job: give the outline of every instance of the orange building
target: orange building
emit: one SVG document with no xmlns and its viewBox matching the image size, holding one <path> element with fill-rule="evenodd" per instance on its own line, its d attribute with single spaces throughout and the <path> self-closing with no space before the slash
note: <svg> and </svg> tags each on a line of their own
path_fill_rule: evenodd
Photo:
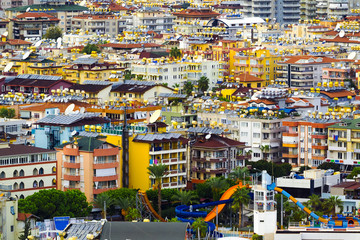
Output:
<svg viewBox="0 0 360 240">
<path fill-rule="evenodd" d="M 57 189 L 64 191 L 70 189 L 77 189 L 85 193 L 88 201 L 92 201 L 96 196 L 96 195 L 108 190 L 120 188 L 120 151 L 119 147 L 93 137 L 81 137 L 80 139 L 71 142 L 65 143 L 57 148 L 56 156 L 58 169 L 57 174 Z M 90 135 L 96 133 L 87 133 Z"/>
</svg>

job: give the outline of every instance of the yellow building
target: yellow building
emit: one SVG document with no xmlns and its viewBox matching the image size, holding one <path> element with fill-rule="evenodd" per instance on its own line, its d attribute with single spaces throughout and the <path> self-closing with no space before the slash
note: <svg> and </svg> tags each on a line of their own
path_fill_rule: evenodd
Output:
<svg viewBox="0 0 360 240">
<path fill-rule="evenodd" d="M 272 55 L 269 50 L 263 49 L 259 50 L 244 50 L 238 53 L 234 57 L 234 66 L 235 70 L 234 73 L 235 75 L 241 73 L 247 73 L 255 76 L 266 81 L 261 86 L 267 86 L 271 80 L 275 80 L 276 76 L 275 77 L 277 62 L 281 59 L 280 56 Z M 230 79 L 231 82 L 237 79 L 233 78 L 235 79 Z"/>
<path fill-rule="evenodd" d="M 82 84 L 85 80 L 104 81 L 102 80 L 113 79 L 109 78 L 113 73 L 115 71 L 121 71 L 125 70 L 118 65 L 119 64 L 106 62 L 102 59 L 95 58 L 78 58 L 74 60 L 72 66 L 65 69 L 66 80 L 73 81 L 71 82 Z"/>
<path fill-rule="evenodd" d="M 134 137 L 132 136 L 129 137 L 129 187 L 137 189 L 146 190 L 152 187 L 155 183 L 154 179 L 149 176 L 147 167 L 153 164 L 157 164 L 161 163 L 167 165 L 168 174 L 162 178 L 162 188 L 177 188 L 177 189 L 186 187 L 187 166 L 187 140 L 177 133 L 149 133 L 145 134 L 139 134 Z M 115 145 L 121 146 L 122 142 L 122 137 L 118 135 L 107 135 L 107 142 L 111 143 Z"/>
</svg>

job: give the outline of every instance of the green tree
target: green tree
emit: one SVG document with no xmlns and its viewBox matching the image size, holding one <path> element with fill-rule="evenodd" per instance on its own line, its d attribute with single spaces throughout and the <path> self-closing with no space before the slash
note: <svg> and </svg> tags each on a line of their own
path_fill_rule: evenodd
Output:
<svg viewBox="0 0 360 240">
<path fill-rule="evenodd" d="M 94 51 L 98 53 L 102 52 L 101 51 L 99 47 L 95 44 L 92 44 L 88 43 L 82 50 L 81 52 L 83 53 L 90 54 Z"/>
<path fill-rule="evenodd" d="M 285 210 L 284 218 L 284 222 L 290 222 L 288 221 L 295 222 L 299 222 L 306 218 L 307 216 L 307 214 L 298 207 L 295 203 L 289 201 L 284 203 L 284 212 Z"/>
<path fill-rule="evenodd" d="M 175 217 L 173 218 L 172 218 L 167 222 L 181 222 Z"/>
<path fill-rule="evenodd" d="M 171 47 L 170 53 L 170 57 L 175 58 L 173 59 L 177 59 L 180 58 L 182 56 L 181 51 L 176 47 L 172 48 Z"/>
<path fill-rule="evenodd" d="M 198 196 L 200 197 L 198 198 L 210 198 L 212 197 L 212 193 L 211 186 L 209 184 L 205 183 L 200 183 L 195 185 L 195 191 L 196 191 Z"/>
<path fill-rule="evenodd" d="M 126 221 L 130 221 L 137 220 L 141 218 L 141 215 L 138 209 L 134 208 L 130 208 L 127 215 L 126 214 L 125 219 Z"/>
<path fill-rule="evenodd" d="M 263 154 L 265 160 L 269 159 L 268 158 L 268 154 L 270 150 L 270 146 L 268 145 L 262 145 L 261 144 L 260 149 Z"/>
<path fill-rule="evenodd" d="M 360 174 L 360 167 L 354 167 L 352 171 L 347 177 L 347 179 L 352 179 L 356 177 Z"/>
<path fill-rule="evenodd" d="M 15 116 L 15 109 L 11 108 L 2 107 L 0 110 L 0 117 L 5 118 L 14 118 Z"/>
<path fill-rule="evenodd" d="M 97 195 L 93 202 L 94 206 L 95 206 L 101 209 L 102 218 L 105 219 L 106 217 L 106 211 L 107 213 L 114 204 L 115 202 L 115 200 L 110 197 L 106 192 L 104 192 Z"/>
<path fill-rule="evenodd" d="M 191 95 L 194 88 L 194 86 L 192 82 L 188 81 L 184 83 L 183 89 L 184 93 L 188 95 L 188 96 Z"/>
<path fill-rule="evenodd" d="M 28 236 L 31 234 L 30 223 L 30 219 L 25 218 L 27 219 L 25 219 L 25 224 L 24 229 L 21 233 L 20 237 L 19 235 L 19 240 L 28 240 Z"/>
<path fill-rule="evenodd" d="M 125 70 L 123 74 L 124 74 L 124 79 L 126 80 L 130 80 L 134 78 L 135 76 L 136 75 L 132 74 L 131 70 L 127 70 L 129 69 Z"/>
<path fill-rule="evenodd" d="M 234 180 L 234 181 L 238 183 L 238 182 L 246 180 L 244 181 L 246 181 L 250 175 L 249 169 L 246 167 L 238 167 L 234 169 L 233 169 L 231 173 L 229 174 L 229 178 Z M 244 184 L 246 183 L 244 182 L 243 182 Z"/>
<path fill-rule="evenodd" d="M 321 201 L 319 195 L 313 194 L 309 197 L 308 203 L 310 207 L 313 211 L 318 211 L 321 206 Z"/>
<path fill-rule="evenodd" d="M 158 193 L 158 212 L 161 217 L 161 187 L 162 181 L 161 183 L 162 178 L 168 174 L 167 170 L 167 166 L 162 164 L 153 164 L 155 165 L 148 166 L 148 174 L 155 179 L 156 183 L 157 183 Z"/>
<path fill-rule="evenodd" d="M 206 182 L 211 188 L 213 196 L 213 200 L 216 201 L 220 199 L 220 196 L 221 192 L 228 188 L 228 185 L 225 179 L 220 177 L 213 177 L 215 178 L 211 178 Z"/>
<path fill-rule="evenodd" d="M 121 210 L 121 214 L 122 214 L 125 219 L 128 213 L 129 213 L 129 209 L 135 207 L 134 205 L 134 201 L 133 201 L 129 198 L 119 198 L 114 201 L 114 204 L 120 208 Z"/>
<path fill-rule="evenodd" d="M 187 205 L 191 204 L 198 203 L 198 198 L 197 194 L 193 191 L 187 191 L 179 190 L 175 193 L 176 194 L 172 196 L 172 200 L 177 201 L 181 203 L 181 205 Z"/>
<path fill-rule="evenodd" d="M 53 27 L 49 27 L 43 37 L 43 38 L 48 39 L 56 39 L 54 40 L 58 39 L 58 38 L 63 36 L 63 34 L 61 28 L 59 26 L 55 26 Z"/>
<path fill-rule="evenodd" d="M 336 173 L 336 171 L 340 171 L 340 165 L 335 163 L 328 162 L 324 162 L 318 166 L 317 169 L 325 169 L 323 170 L 333 169 Z"/>
<path fill-rule="evenodd" d="M 336 207 L 340 208 L 340 213 L 344 212 L 343 211 L 343 203 L 341 199 L 337 196 L 332 196 L 325 201 L 326 203 L 326 207 L 327 205 L 329 209 L 333 216 L 335 216 L 336 212 Z"/>
<path fill-rule="evenodd" d="M 191 226 L 194 231 L 196 234 L 197 237 L 198 233 L 199 231 L 200 233 L 200 237 L 203 238 L 207 235 L 206 234 L 208 226 L 206 222 L 205 222 L 203 218 L 197 218 L 192 224 Z"/>
<path fill-rule="evenodd" d="M 85 194 L 78 190 L 68 190 L 65 192 L 59 190 L 53 189 L 48 190 L 40 190 L 40 191 L 28 196 L 24 199 L 20 199 L 18 204 L 19 212 L 31 213 L 41 218 L 41 220 L 46 219 L 52 218 L 56 216 L 84 217 L 89 215 L 91 211 L 92 207 L 86 200 Z"/>
<path fill-rule="evenodd" d="M 198 81 L 199 90 L 202 92 L 204 92 L 208 90 L 209 86 L 209 80 L 206 76 L 202 76 Z"/>
<path fill-rule="evenodd" d="M 234 200 L 232 206 L 232 207 L 234 210 L 238 210 L 239 218 L 239 228 L 241 228 L 242 224 L 242 213 L 243 205 L 248 205 L 250 202 L 249 189 L 243 187 L 243 188 L 238 187 L 232 196 L 232 197 Z"/>
<path fill-rule="evenodd" d="M 263 236 L 257 234 L 253 234 L 252 238 L 250 239 L 253 240 L 263 240 Z"/>
<path fill-rule="evenodd" d="M 180 84 L 178 83 L 174 84 L 173 84 L 172 88 L 175 88 L 173 89 L 178 88 L 180 87 Z"/>
</svg>

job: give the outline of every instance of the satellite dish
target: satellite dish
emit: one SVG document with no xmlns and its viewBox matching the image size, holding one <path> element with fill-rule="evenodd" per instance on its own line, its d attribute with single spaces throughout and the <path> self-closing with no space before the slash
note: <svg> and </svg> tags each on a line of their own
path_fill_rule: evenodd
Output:
<svg viewBox="0 0 360 240">
<path fill-rule="evenodd" d="M 75 105 L 74 104 L 70 104 L 66 109 L 65 111 L 65 115 L 68 115 L 73 112 L 73 111 L 75 107 Z"/>
<path fill-rule="evenodd" d="M 345 36 L 345 31 L 343 30 L 342 29 L 339 33 L 339 37 L 341 37 L 341 38 Z"/>
<path fill-rule="evenodd" d="M 3 33 L 3 36 L 7 37 L 8 35 L 8 31 L 7 31 Z"/>
<path fill-rule="evenodd" d="M 161 114 L 161 110 L 156 110 L 152 115 L 149 120 L 149 123 L 154 123 L 157 119 L 158 121 L 158 117 L 159 118 Z"/>
<path fill-rule="evenodd" d="M 29 6 L 26 10 L 26 12 L 29 12 L 31 9 Z"/>
<path fill-rule="evenodd" d="M 38 40 L 40 41 L 36 42 L 34 46 L 37 48 L 41 45 L 42 41 L 43 40 Z"/>
<path fill-rule="evenodd" d="M 83 114 L 85 112 L 85 108 L 83 107 L 80 108 L 80 113 Z"/>
<path fill-rule="evenodd" d="M 32 52 L 29 51 L 25 52 L 25 53 L 22 58 L 24 60 L 28 58 L 31 53 Z"/>
<path fill-rule="evenodd" d="M 78 134 L 78 133 L 75 129 L 71 134 L 71 136 L 74 136 Z"/>
<path fill-rule="evenodd" d="M 205 136 L 206 141 L 207 140 L 211 138 L 211 132 Z"/>
<path fill-rule="evenodd" d="M 351 52 L 348 57 L 348 59 L 352 59 L 351 60 L 355 58 L 356 56 L 356 52 Z"/>
<path fill-rule="evenodd" d="M 9 62 L 4 69 L 3 72 L 7 72 L 10 71 L 10 70 L 14 64 L 14 62 Z"/>
</svg>

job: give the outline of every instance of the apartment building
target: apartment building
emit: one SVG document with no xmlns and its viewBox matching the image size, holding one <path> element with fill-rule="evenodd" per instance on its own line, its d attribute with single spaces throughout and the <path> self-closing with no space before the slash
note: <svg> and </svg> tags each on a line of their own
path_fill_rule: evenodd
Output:
<svg viewBox="0 0 360 240">
<path fill-rule="evenodd" d="M 245 147 L 245 143 L 241 142 L 217 135 L 209 133 L 209 135 L 201 135 L 197 137 L 191 147 L 191 180 L 205 180 L 214 177 L 218 177 L 222 176 L 226 177 L 233 169 L 237 167 L 241 167 L 245 166 L 245 159 L 249 158 L 244 151 Z M 211 132 L 211 127 L 208 131 Z"/>
<path fill-rule="evenodd" d="M 113 15 L 95 15 L 87 14 L 85 15 L 81 15 L 73 17 L 72 21 L 71 30 L 81 30 L 90 34 L 102 35 L 106 34 L 113 38 L 115 38 L 122 33 L 126 24 L 126 19 L 122 19 Z"/>
<path fill-rule="evenodd" d="M 317 15 L 316 10 L 317 12 L 317 1 L 315 0 L 300 0 L 300 14 L 301 20 L 310 20 L 315 19 Z"/>
<path fill-rule="evenodd" d="M 282 141 L 282 132 L 286 130 L 282 125 L 283 119 L 279 119 L 260 117 L 256 117 L 254 116 L 241 118 L 236 114 L 222 114 L 219 112 L 198 112 L 198 122 L 206 126 L 210 126 L 213 122 L 225 129 L 229 129 L 231 138 L 241 142 L 245 143 L 245 151 L 251 153 L 251 161 L 256 161 L 264 159 L 270 160 L 275 162 L 280 161 L 281 157 Z"/>
<path fill-rule="evenodd" d="M 222 78 L 222 74 L 219 70 L 222 65 L 219 61 L 215 61 L 203 59 L 201 56 L 195 56 L 194 59 L 187 59 L 184 61 L 179 62 L 162 59 L 147 59 L 143 58 L 140 62 L 134 62 L 131 66 L 131 72 L 137 76 L 137 77 L 147 81 L 152 81 L 158 84 L 168 83 L 166 84 L 171 87 L 177 84 L 181 85 L 177 88 L 182 89 L 183 85 L 186 81 L 190 81 L 197 85 L 197 81 L 203 76 L 207 77 L 209 80 L 209 88 L 215 87 L 216 83 Z"/>
<path fill-rule="evenodd" d="M 264 80 L 264 86 L 267 86 L 270 82 L 270 80 L 276 80 L 276 69 L 277 63 L 281 58 L 277 55 L 272 55 L 269 50 L 265 49 L 261 49 L 259 50 L 254 50 L 249 53 L 241 51 L 234 55 L 234 59 L 233 68 L 230 65 L 230 69 L 235 69 L 235 75 L 245 72 L 255 76 Z M 253 86 L 256 87 L 263 87 L 261 86 Z M 247 86 L 246 84 L 243 86 Z M 235 79 L 236 81 L 236 76 Z"/>
<path fill-rule="evenodd" d="M 55 26 L 61 21 L 57 18 L 45 13 L 25 12 L 27 13 L 20 14 L 11 19 L 9 23 L 9 38 L 20 39 L 33 38 L 37 38 L 41 39 L 46 32 L 48 28 Z"/>
<path fill-rule="evenodd" d="M 86 196 L 90 203 L 96 196 L 96 195 L 108 190 L 120 188 L 121 173 L 120 168 L 120 151 L 118 147 L 107 142 L 93 137 L 82 137 L 61 145 L 56 148 L 56 156 L 58 169 L 57 174 L 57 189 L 65 191 L 69 189 L 77 189 L 83 192 Z"/>
<path fill-rule="evenodd" d="M 0 164 L 1 168 L 0 173 L 0 184 L 5 185 L 9 185 L 12 187 L 10 196 L 22 199 L 40 190 L 45 189 L 56 188 L 56 173 L 57 169 L 55 151 L 53 150 L 39 148 L 25 145 L 16 144 L 10 144 L 6 142 L 0 144 Z"/>
<path fill-rule="evenodd" d="M 201 24 L 205 23 L 211 19 L 217 17 L 221 14 L 219 13 L 214 11 L 208 7 L 192 7 L 192 6 L 178 12 L 174 12 L 173 14 L 176 18 L 175 21 L 177 24 L 184 21 L 187 22 L 198 22 L 199 20 L 200 24 Z"/>
<path fill-rule="evenodd" d="M 268 18 L 269 19 L 273 19 L 275 16 L 275 5 L 276 1 L 274 0 L 240 0 L 240 3 L 243 8 L 242 10 L 244 17 L 259 17 L 264 19 Z"/>
<path fill-rule="evenodd" d="M 175 16 L 171 14 L 166 12 L 159 7 L 143 7 L 135 13 L 133 15 L 132 19 L 133 20 L 128 23 L 131 24 L 135 27 L 143 26 L 147 26 L 147 30 L 156 32 L 157 33 L 161 33 L 162 31 L 166 31 L 173 28 Z"/>
<path fill-rule="evenodd" d="M 341 119 L 341 122 L 335 124 L 328 127 L 328 155 L 326 161 L 333 162 L 345 165 L 356 165 L 360 164 L 360 119 Z"/>
<path fill-rule="evenodd" d="M 309 89 L 315 86 L 319 82 L 321 82 L 322 76 L 322 69 L 331 67 L 331 63 L 339 61 L 328 57 L 306 56 L 289 56 L 278 62 L 277 72 L 276 70 L 278 80 L 282 80 L 287 82 L 288 86 L 296 88 Z"/>
<path fill-rule="evenodd" d="M 283 148 L 282 157 L 287 162 L 295 166 L 305 166 L 316 167 L 323 163 L 329 155 L 327 155 L 328 145 L 328 127 L 337 122 L 337 120 L 331 119 L 326 119 L 319 116 L 318 118 L 314 118 L 306 117 L 308 118 L 289 120 L 283 121 L 283 126 L 286 126 L 286 131 L 282 135 Z"/>
<path fill-rule="evenodd" d="M 350 9 L 349 6 L 349 0 L 328 0 L 328 17 L 342 18 L 348 14 Z"/>
<path fill-rule="evenodd" d="M 276 5 L 275 16 L 277 22 L 281 24 L 290 24 L 297 23 L 300 18 L 299 13 L 300 15 L 300 5 L 301 1 L 297 0 L 280 0 L 276 1 Z"/>
</svg>

